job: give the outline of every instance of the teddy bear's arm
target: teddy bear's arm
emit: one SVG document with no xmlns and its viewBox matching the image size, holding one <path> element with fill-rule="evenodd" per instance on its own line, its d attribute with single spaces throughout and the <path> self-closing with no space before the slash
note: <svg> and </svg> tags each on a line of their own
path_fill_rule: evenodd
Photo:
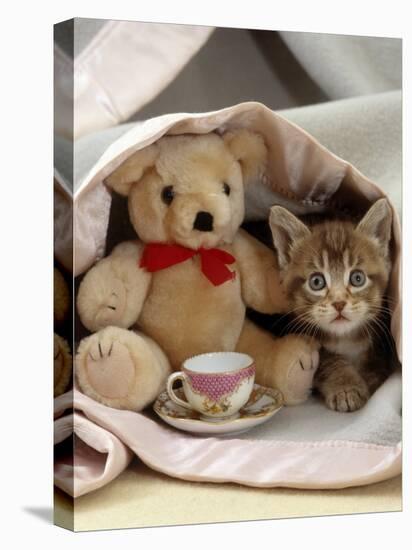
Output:
<svg viewBox="0 0 412 550">
<path fill-rule="evenodd" d="M 109 256 L 103 259 L 90 269 L 81 282 L 77 298 L 77 307 L 82 323 L 91 331 L 96 331 L 107 326 L 115 326 L 127 329 L 136 323 L 147 295 L 152 275 L 139 267 L 139 260 L 141 256 L 143 245 L 137 242 L 125 242 L 118 245 Z"/>
<path fill-rule="evenodd" d="M 241 277 L 242 296 L 246 305 L 262 313 L 270 314 L 283 312 L 287 311 L 288 307 L 286 297 L 281 286 L 276 257 L 274 252 L 259 241 L 243 230 L 239 230 L 233 245 L 234 252 Z"/>
</svg>

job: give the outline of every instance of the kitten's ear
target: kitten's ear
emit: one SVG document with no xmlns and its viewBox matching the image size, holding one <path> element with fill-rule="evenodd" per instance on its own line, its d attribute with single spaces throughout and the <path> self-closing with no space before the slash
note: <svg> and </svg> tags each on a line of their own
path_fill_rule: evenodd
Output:
<svg viewBox="0 0 412 550">
<path fill-rule="evenodd" d="M 273 238 L 273 242 L 278 254 L 279 267 L 283 269 L 287 266 L 290 260 L 290 250 L 294 243 L 300 239 L 309 236 L 310 232 L 309 228 L 290 212 L 281 206 L 272 206 L 270 213 L 269 222 Z"/>
<path fill-rule="evenodd" d="M 378 240 L 379 244 L 384 252 L 385 256 L 388 254 L 389 248 L 389 243 L 391 238 L 392 212 L 388 202 L 386 199 L 380 199 L 374 203 L 357 226 L 357 230 L 365 234 L 371 238 Z"/>
</svg>

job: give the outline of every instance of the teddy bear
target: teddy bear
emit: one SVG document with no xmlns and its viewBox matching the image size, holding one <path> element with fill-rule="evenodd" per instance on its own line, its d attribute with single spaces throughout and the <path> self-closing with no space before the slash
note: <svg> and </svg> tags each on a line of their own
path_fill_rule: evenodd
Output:
<svg viewBox="0 0 412 550">
<path fill-rule="evenodd" d="M 55 266 L 54 271 L 54 321 L 55 325 L 54 340 L 54 397 L 59 396 L 67 390 L 72 374 L 72 357 L 69 345 L 66 339 L 57 333 L 56 330 L 61 330 L 63 324 L 67 319 L 70 306 L 70 293 L 66 282 L 60 271 Z"/>
<path fill-rule="evenodd" d="M 214 132 L 200 135 L 168 135 L 133 154 L 105 179 L 108 188 L 128 198 L 129 217 L 139 239 L 118 244 L 111 254 L 97 262 L 86 274 L 78 288 L 77 307 L 82 323 L 92 334 L 80 340 L 75 361 L 77 383 L 83 393 L 110 407 L 140 411 L 156 399 L 171 372 L 180 369 L 184 360 L 194 355 L 215 351 L 236 351 L 249 354 L 255 359 L 257 384 L 276 388 L 282 392 L 285 404 L 299 404 L 307 398 L 319 360 L 317 343 L 304 336 L 292 334 L 276 338 L 246 318 L 246 307 L 265 313 L 287 312 L 288 306 L 281 284 L 275 253 L 240 227 L 245 214 L 245 188 L 264 171 L 269 153 L 262 135 L 246 129 L 239 129 L 219 134 Z"/>
</svg>

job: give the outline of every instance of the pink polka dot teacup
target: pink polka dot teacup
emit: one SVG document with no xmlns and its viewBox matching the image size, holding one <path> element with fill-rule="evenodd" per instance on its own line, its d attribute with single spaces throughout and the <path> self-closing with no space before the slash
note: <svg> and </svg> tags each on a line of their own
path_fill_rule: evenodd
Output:
<svg viewBox="0 0 412 550">
<path fill-rule="evenodd" d="M 215 352 L 195 356 L 185 361 L 182 367 L 182 371 L 173 373 L 169 378 L 167 384 L 167 391 L 172 401 L 183 407 L 196 410 L 208 419 L 229 417 L 236 414 L 247 402 L 253 389 L 255 374 L 255 365 L 253 359 L 248 355 L 235 352 Z M 179 379 L 183 381 L 183 389 L 187 402 L 177 397 L 173 390 L 173 383 Z"/>
</svg>

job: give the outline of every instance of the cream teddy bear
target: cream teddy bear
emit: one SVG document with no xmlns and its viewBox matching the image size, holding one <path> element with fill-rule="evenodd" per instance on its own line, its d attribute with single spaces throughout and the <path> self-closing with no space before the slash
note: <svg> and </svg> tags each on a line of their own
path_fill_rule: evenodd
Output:
<svg viewBox="0 0 412 550">
<path fill-rule="evenodd" d="M 214 351 L 238 351 L 248 353 L 256 360 L 256 383 L 277 388 L 283 393 L 285 404 L 296 404 L 305 400 L 311 388 L 313 376 L 318 364 L 317 344 L 303 336 L 289 335 L 277 340 L 245 318 L 246 306 L 266 314 L 287 311 L 287 305 L 281 287 L 274 253 L 239 227 L 244 220 L 244 189 L 265 167 L 267 152 L 263 137 L 248 130 L 237 130 L 223 134 L 165 136 L 155 143 L 135 153 L 107 178 L 106 185 L 128 198 L 129 216 L 139 240 L 119 244 L 110 255 L 91 268 L 82 281 L 78 292 L 77 305 L 81 321 L 93 334 L 80 342 L 76 358 L 76 375 L 81 390 L 94 399 L 112 407 L 139 411 L 152 402 L 163 388 L 170 371 L 179 369 L 185 359 L 196 354 Z"/>
</svg>

